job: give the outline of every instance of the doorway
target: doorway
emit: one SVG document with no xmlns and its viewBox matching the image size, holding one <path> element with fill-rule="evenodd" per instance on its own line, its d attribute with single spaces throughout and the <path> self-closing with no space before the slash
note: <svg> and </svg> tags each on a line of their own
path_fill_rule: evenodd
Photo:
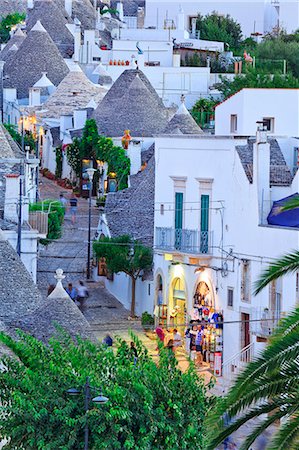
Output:
<svg viewBox="0 0 299 450">
<path fill-rule="evenodd" d="M 250 343 L 250 315 L 246 313 L 241 313 L 241 349 L 243 349 L 249 345 Z"/>
</svg>

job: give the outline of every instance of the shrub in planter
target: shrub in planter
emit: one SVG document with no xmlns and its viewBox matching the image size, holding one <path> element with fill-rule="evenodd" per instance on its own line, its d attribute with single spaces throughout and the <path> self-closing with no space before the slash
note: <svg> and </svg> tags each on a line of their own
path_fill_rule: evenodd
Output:
<svg viewBox="0 0 299 450">
<path fill-rule="evenodd" d="M 154 326 L 154 317 L 146 311 L 147 312 L 142 313 L 141 322 L 141 323 L 144 328 L 150 328 L 153 324 Z"/>
<path fill-rule="evenodd" d="M 48 217 L 48 230 L 47 239 L 40 240 L 43 245 L 47 245 L 52 239 L 57 239 L 61 237 L 61 228 L 64 218 L 64 209 L 59 201 L 51 200 L 50 199 L 42 202 L 34 203 L 29 206 L 29 211 L 42 211 L 49 212 Z"/>
<path fill-rule="evenodd" d="M 102 197 L 98 197 L 96 200 L 96 206 L 100 207 L 104 207 L 105 206 L 106 198 L 105 196 L 101 196 Z"/>
</svg>

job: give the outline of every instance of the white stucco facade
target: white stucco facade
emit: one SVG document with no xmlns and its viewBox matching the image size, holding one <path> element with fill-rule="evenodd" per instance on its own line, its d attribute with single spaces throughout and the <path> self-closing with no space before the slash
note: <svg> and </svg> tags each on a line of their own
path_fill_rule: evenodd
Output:
<svg viewBox="0 0 299 450">
<path fill-rule="evenodd" d="M 261 225 L 262 219 L 260 212 L 261 188 L 265 197 L 267 177 L 264 176 L 265 167 L 260 167 L 261 173 L 257 171 L 257 164 L 255 160 L 253 170 L 254 176 L 252 184 L 248 180 L 235 147 L 246 143 L 246 139 L 235 139 L 227 137 L 157 137 L 155 152 L 156 167 L 155 182 L 155 209 L 154 306 L 157 302 L 158 285 L 162 280 L 163 304 L 167 305 L 167 320 L 170 321 L 170 313 L 175 305 L 173 299 L 175 282 L 180 279 L 181 291 L 185 292 L 185 307 L 187 313 L 192 309 L 194 301 L 193 297 L 198 283 L 203 280 L 209 288 L 215 310 L 223 311 L 224 323 L 224 361 L 244 348 L 244 316 L 250 319 L 249 336 L 250 343 L 256 340 L 255 333 L 261 325 L 260 321 L 265 308 L 269 309 L 271 314 L 279 314 L 290 310 L 295 305 L 298 295 L 296 288 L 296 275 L 284 277 L 276 288 L 275 295 L 279 297 L 279 305 L 273 305 L 270 300 L 269 288 L 264 289 L 258 296 L 252 296 L 253 284 L 269 262 L 294 248 L 298 248 L 299 234 L 297 229 L 284 228 Z M 269 202 L 288 196 L 298 191 L 298 173 L 290 186 L 268 188 Z M 175 226 L 175 193 L 183 193 L 182 233 L 175 239 L 171 239 Z M 209 196 L 208 240 L 202 241 L 201 224 L 201 195 Z M 233 306 L 228 306 L 228 289 L 233 290 Z M 268 152 L 266 147 L 255 148 L 255 158 L 259 153 Z M 260 165 L 266 164 L 267 159 L 262 156 L 259 160 Z"/>
<path fill-rule="evenodd" d="M 232 96 L 220 104 L 215 109 L 215 135 L 230 135 L 241 136 L 254 135 L 257 126 L 256 122 L 266 119 L 269 129 L 269 134 L 279 136 L 299 136 L 299 89 L 268 89 L 245 88 Z"/>
</svg>

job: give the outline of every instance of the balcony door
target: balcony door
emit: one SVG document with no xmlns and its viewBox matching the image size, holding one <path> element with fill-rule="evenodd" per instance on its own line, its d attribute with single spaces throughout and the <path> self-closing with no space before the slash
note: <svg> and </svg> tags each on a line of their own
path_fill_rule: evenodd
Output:
<svg viewBox="0 0 299 450">
<path fill-rule="evenodd" d="M 209 204 L 210 200 L 209 195 L 204 194 L 202 195 L 201 196 L 201 229 L 200 227 L 201 232 L 200 237 L 200 252 L 203 253 L 208 253 L 209 244 L 208 240 L 209 230 Z"/>
<path fill-rule="evenodd" d="M 175 195 L 175 247 L 178 251 L 179 250 L 181 249 L 182 239 L 183 217 L 183 193 L 181 192 L 176 192 Z"/>
</svg>

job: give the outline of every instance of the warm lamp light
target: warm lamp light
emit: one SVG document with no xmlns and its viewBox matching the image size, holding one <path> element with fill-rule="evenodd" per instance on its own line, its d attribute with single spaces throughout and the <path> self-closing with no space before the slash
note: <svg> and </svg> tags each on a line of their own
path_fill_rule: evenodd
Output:
<svg viewBox="0 0 299 450">
<path fill-rule="evenodd" d="M 165 253 L 164 256 L 165 261 L 172 261 L 173 259 L 173 255 L 171 254 Z"/>
</svg>

